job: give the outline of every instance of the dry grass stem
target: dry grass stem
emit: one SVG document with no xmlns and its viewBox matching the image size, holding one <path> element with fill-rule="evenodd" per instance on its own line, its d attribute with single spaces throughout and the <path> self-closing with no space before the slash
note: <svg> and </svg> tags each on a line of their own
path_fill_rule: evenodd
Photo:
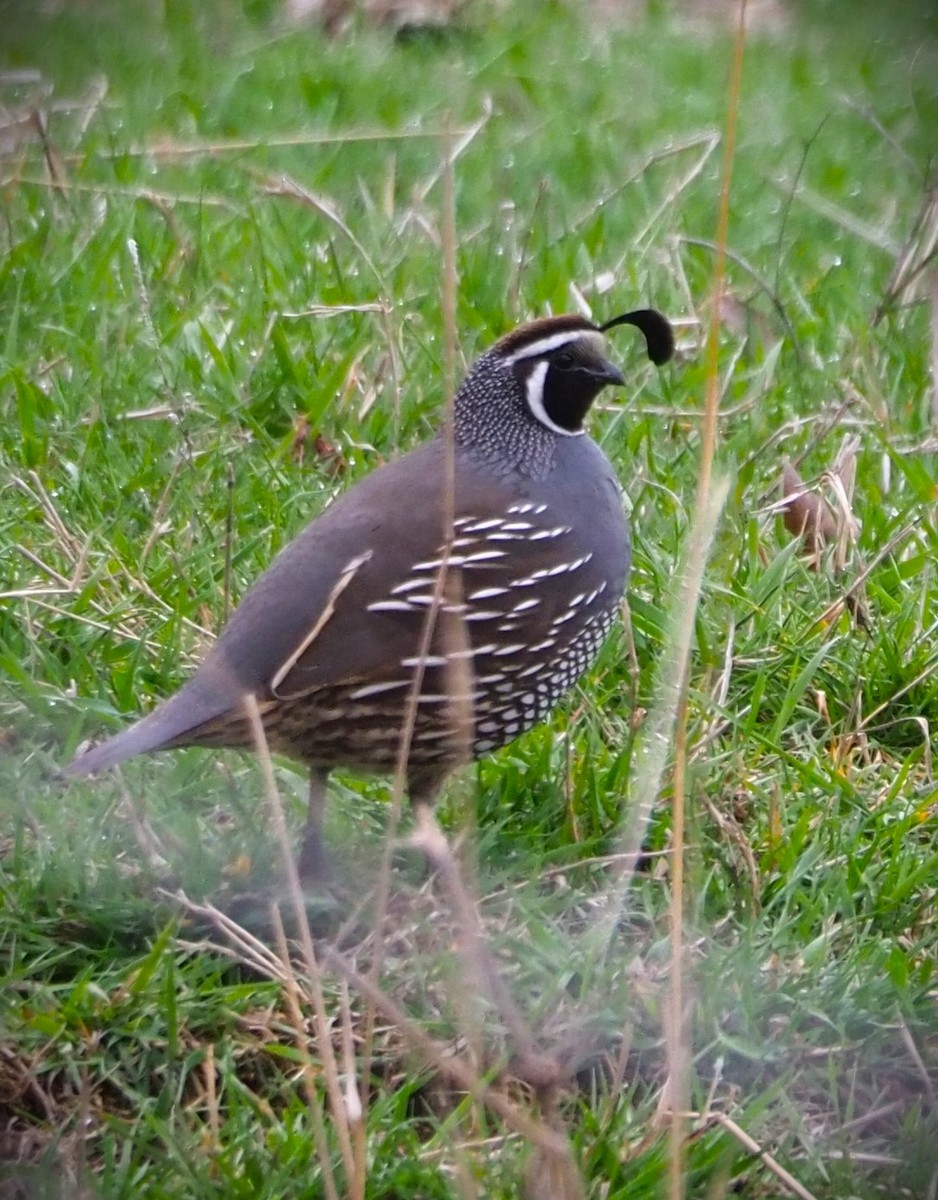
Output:
<svg viewBox="0 0 938 1200">
<path fill-rule="evenodd" d="M 298 131 L 293 133 L 275 134 L 254 139 L 220 139 L 212 141 L 186 141 L 167 139 L 112 150 L 98 146 L 90 151 L 91 156 L 99 159 L 147 157 L 157 160 L 169 160 L 180 158 L 212 157 L 227 154 L 242 154 L 246 151 L 321 145 L 342 145 L 365 142 L 385 142 L 439 139 L 441 130 L 428 128 L 391 131 L 387 130 L 352 130 L 329 134 Z M 66 163 L 84 162 L 88 157 L 89 151 L 63 156 Z M 465 137 L 477 128 L 473 125 L 453 129 L 454 136 Z"/>
<path fill-rule="evenodd" d="M 295 1044 L 301 1063 L 301 1072 L 325 1193 L 328 1200 L 340 1200 L 332 1168 L 332 1161 L 321 1107 L 316 1086 L 315 1074 L 309 1050 L 309 1041 L 305 1021 L 299 1004 L 302 993 L 294 972 L 286 936 L 278 903 L 270 903 L 270 912 L 277 950 L 284 973 L 283 993 L 294 1034 Z"/>
<path fill-rule="evenodd" d="M 311 996 L 318 1051 L 321 1058 L 330 1108 L 339 1143 L 347 1180 L 355 1179 L 356 1167 L 353 1146 L 345 1110 L 337 1063 L 330 1033 L 330 1019 L 327 1011 L 300 880 L 273 771 L 273 766 L 256 698 L 248 692 L 241 699 L 252 728 L 255 748 L 261 767 L 275 835 L 280 849 L 288 896 L 298 933 Z"/>
<path fill-rule="evenodd" d="M 295 200 L 314 211 L 336 226 L 352 245 L 377 282 L 382 295 L 390 294 L 384 277 L 369 254 L 340 213 L 336 205 L 330 198 L 313 192 L 286 174 L 274 177 L 267 177 L 262 180 L 264 190 L 267 195 Z"/>
<path fill-rule="evenodd" d="M 708 507 L 697 512 L 683 566 L 679 569 L 674 595 L 668 616 L 668 632 L 657 672 L 654 690 L 655 700 L 644 722 L 632 782 L 627 823 L 620 836 L 615 859 L 620 865 L 614 885 L 608 891 L 591 935 L 595 940 L 595 951 L 602 959 L 607 955 L 629 891 L 645 837 L 653 806 L 657 798 L 670 746 L 684 677 L 689 657 L 694 621 L 701 590 L 706 553 L 712 543 L 721 511 L 729 489 L 728 478 L 719 478 L 711 486 Z"/>
<path fill-rule="evenodd" d="M 667 144 L 646 154 L 628 173 L 623 179 L 602 194 L 584 210 L 574 216 L 569 225 L 570 232 L 575 233 L 585 224 L 593 219 L 598 209 L 609 206 L 624 189 L 641 181 L 645 174 L 654 166 L 702 146 L 702 157 L 706 160 L 720 140 L 720 132 L 712 130 L 707 130 L 680 138 L 669 139 Z"/>
<path fill-rule="evenodd" d="M 690 1051 L 687 1042 L 685 1019 L 683 926 L 684 920 L 684 869 L 685 771 L 687 759 L 687 677 L 692 629 L 686 621 L 680 656 L 675 656 L 673 682 L 676 693 L 675 730 L 675 761 L 672 816 L 671 904 L 670 909 L 671 943 L 669 1015 L 665 1032 L 668 1067 L 668 1099 L 671 1107 L 669 1137 L 669 1193 L 671 1200 L 681 1200 L 685 1193 L 684 1150 L 684 1121 L 680 1114 L 687 1104 Z M 728 487 L 725 481 L 713 487 L 713 466 L 717 442 L 720 394 L 719 379 L 719 336 L 725 286 L 725 268 L 730 206 L 730 198 L 746 32 L 746 0 L 740 0 L 727 108 L 711 314 L 706 347 L 706 395 L 695 509 L 698 514 L 713 513 L 713 527 L 707 531 L 699 519 L 691 528 L 687 573 L 696 572 L 697 586 L 688 606 L 691 621 L 696 610 L 706 557 Z M 722 491 L 718 505 L 713 500 Z"/>
<path fill-rule="evenodd" d="M 725 1129 L 751 1153 L 774 1175 L 790 1194 L 801 1200 L 819 1200 L 816 1196 L 801 1184 L 731 1118 L 721 1113 L 713 1113 L 713 1119 Z"/>
<path fill-rule="evenodd" d="M 932 1110 L 938 1110 L 938 1095 L 933 1077 L 926 1065 L 904 1018 L 901 1013 L 897 1013 L 897 1021 L 901 1037 L 921 1079 Z"/>
<path fill-rule="evenodd" d="M 449 116 L 444 120 L 444 132 L 441 138 L 442 178 L 443 193 L 442 198 L 441 228 L 443 269 L 442 273 L 441 308 L 443 331 L 443 379 L 444 393 L 448 405 L 456 387 L 457 322 L 457 295 L 458 285 L 456 256 L 457 252 L 456 236 L 455 159 L 452 137 L 449 132 Z M 452 414 L 448 411 L 448 420 L 452 420 Z"/>
<path fill-rule="evenodd" d="M 55 185 L 46 179 L 17 174 L 0 178 L 0 185 L 13 184 L 44 189 L 53 188 L 62 192 L 103 197 L 119 196 L 137 200 L 143 200 L 158 206 L 165 205 L 169 206 L 182 204 L 205 208 L 216 208 L 233 214 L 239 211 L 239 206 L 229 199 L 205 193 L 190 194 L 158 192 L 152 189 L 138 186 L 71 182 Z"/>
<path fill-rule="evenodd" d="M 416 189 L 415 198 L 417 204 L 422 204 L 441 177 L 445 181 L 446 174 L 453 172 L 457 160 L 488 123 L 493 111 L 492 101 L 487 97 L 483 99 L 483 115 L 469 127 L 461 130 L 452 128 L 448 113 L 444 120 L 443 127 L 435 136 L 446 149 L 438 167 L 427 180 Z M 448 219 L 446 213 L 449 202 L 444 196 L 443 205 L 444 222 Z"/>
<path fill-rule="evenodd" d="M 930 362 L 932 393 L 932 426 L 938 429 L 938 269 L 934 269 L 930 272 L 929 280 L 930 327 L 931 337 L 931 357 Z"/>
<path fill-rule="evenodd" d="M 539 1050 L 520 1011 L 515 1004 L 488 950 L 475 903 L 467 891 L 447 839 L 440 828 L 432 811 L 425 805 L 417 811 L 418 833 L 414 840 L 437 871 L 447 891 L 462 939 L 469 977 L 467 981 L 476 995 L 487 997 L 505 1024 L 514 1047 L 513 1072 L 536 1089 L 554 1087 L 558 1081 L 559 1066 Z"/>
<path fill-rule="evenodd" d="M 202 1066 L 202 1071 L 205 1087 L 205 1101 L 208 1117 L 209 1139 L 209 1154 L 217 1155 L 221 1147 L 220 1134 L 220 1120 L 218 1106 L 216 1079 L 215 1052 L 215 1046 L 213 1042 L 207 1042 L 205 1049 L 205 1055 Z"/>
<path fill-rule="evenodd" d="M 869 576 L 882 561 L 890 555 L 909 537 L 916 532 L 918 521 L 907 524 L 897 532 L 863 569 L 837 600 L 833 601 L 824 611 L 815 623 L 820 626 L 828 626 L 850 600 L 860 592 Z M 875 711 L 879 712 L 889 705 L 884 705 Z"/>
<path fill-rule="evenodd" d="M 874 315 L 873 323 L 877 324 L 896 305 L 909 302 L 919 291 L 916 286 L 927 271 L 932 277 L 934 273 L 933 265 L 938 254 L 938 184 L 927 188 L 919 211 L 913 224 L 912 230 L 895 263 L 882 301 Z M 926 294 L 933 291 L 934 286 L 931 282 L 926 289 Z"/>
<path fill-rule="evenodd" d="M 506 1096 L 489 1085 L 462 1059 L 451 1054 L 448 1046 L 425 1033 L 404 1011 L 399 1005 L 367 976 L 362 974 L 346 957 L 331 949 L 323 949 L 324 956 L 329 965 L 371 1003 L 401 1034 L 426 1063 L 457 1088 L 484 1105 L 503 1120 L 506 1125 L 530 1144 L 562 1157 L 570 1157 L 571 1151 L 567 1138 L 529 1115 Z"/>
<path fill-rule="evenodd" d="M 644 223 L 633 235 L 633 244 L 629 252 L 629 257 L 634 256 L 634 246 L 642 245 L 655 228 L 661 218 L 674 207 L 682 195 L 702 174 L 719 143 L 719 139 L 715 134 L 703 138 L 700 154 L 692 160 L 690 165 L 668 189 L 660 203 L 654 207 Z M 626 262 L 626 255 L 614 267 L 614 273 L 618 274 Z"/>
</svg>

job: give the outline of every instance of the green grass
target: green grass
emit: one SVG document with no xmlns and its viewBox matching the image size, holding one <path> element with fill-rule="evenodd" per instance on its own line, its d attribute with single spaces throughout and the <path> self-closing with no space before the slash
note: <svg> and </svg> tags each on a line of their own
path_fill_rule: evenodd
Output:
<svg viewBox="0 0 938 1200">
<path fill-rule="evenodd" d="M 564 1055 L 576 1077 L 561 1110 L 589 1196 L 663 1196 L 668 1147 L 652 1123 L 666 1062 L 662 1028 L 669 960 L 670 778 L 654 813 L 612 955 L 597 963 L 588 934 L 607 875 L 593 860 L 615 848 L 636 766 L 632 701 L 649 708 L 675 574 L 692 518 L 705 373 L 701 345 L 714 264 L 714 236 L 731 38 L 722 26 L 694 27 L 667 3 L 620 21 L 571 4 L 472 5 L 444 38 L 403 42 L 361 20 L 342 38 L 279 29 L 274 5 L 170 1 L 38 9 L 0 3 L 2 68 L 38 70 L 42 82 L 0 81 L 8 114 L 43 102 L 65 186 L 52 188 L 40 144 L 28 139 L 4 152 L 0 325 L 0 1165 L 32 1195 L 313 1197 L 325 1194 L 281 985 L 205 946 L 170 894 L 177 888 L 263 923 L 264 883 L 279 871 L 258 769 L 247 757 L 188 752 L 129 763 L 120 776 L 66 787 L 54 775 L 82 738 L 99 735 L 178 686 L 224 619 L 226 522 L 232 521 L 231 600 L 333 494 L 433 429 L 442 401 L 439 130 L 479 127 L 456 162 L 460 351 L 465 362 L 520 319 L 588 300 L 599 318 L 648 302 L 683 320 L 677 363 L 655 373 L 625 334 L 613 336 L 631 386 L 593 421 L 631 496 L 636 551 L 630 602 L 639 673 L 633 680 L 619 634 L 563 713 L 452 785 L 447 819 L 475 810 L 482 917 L 501 966 L 540 1043 Z M 817 1197 L 933 1196 L 938 1170 L 936 960 L 936 546 L 929 305 L 916 287 L 888 299 L 889 278 L 924 201 L 938 125 L 938 29 L 926 5 L 878 21 L 874 8 L 804 2 L 778 32 L 752 32 L 746 50 L 729 238 L 729 283 L 739 315 L 723 333 L 719 466 L 733 481 L 706 573 L 689 686 L 689 965 L 692 1105 L 727 1114 Z M 441 1083 L 382 1026 L 367 1125 L 369 1197 L 457 1195 L 518 1195 L 532 1148 Z M 424 1027 L 444 1041 L 465 1030 L 460 958 L 441 898 L 405 872 L 382 985 Z M 830 468 L 846 434 L 856 435 L 858 544 L 843 578 L 807 569 L 772 512 L 785 456 L 809 479 Z M 687 1195 L 781 1195 L 776 1177 L 721 1124 L 699 1120 L 687 1148 Z M 387 782 L 343 776 L 334 782 L 328 829 L 347 877 L 374 878 L 386 817 Z M 869 629 L 828 608 L 894 538 L 864 584 Z M 302 821 L 303 777 L 277 764 L 291 823 Z M 321 199 L 318 209 L 270 190 L 286 174 Z M 342 454 L 338 462 L 295 435 L 301 418 Z M 315 304 L 383 307 L 327 317 L 302 315 Z M 140 152 L 195 141 L 195 154 Z M 368 963 L 362 929 L 346 945 Z M 493 1054 L 506 1038 L 490 1013 Z"/>
</svg>

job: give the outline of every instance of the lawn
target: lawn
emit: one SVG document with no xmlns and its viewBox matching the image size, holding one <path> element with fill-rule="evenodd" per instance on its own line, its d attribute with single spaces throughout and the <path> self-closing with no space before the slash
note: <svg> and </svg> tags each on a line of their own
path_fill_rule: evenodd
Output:
<svg viewBox="0 0 938 1200">
<path fill-rule="evenodd" d="M 933 771 L 937 708 L 938 284 L 937 266 L 938 20 L 930 3 L 880 6 L 818 0 L 752 3 L 738 101 L 731 101 L 733 6 L 472 1 L 437 28 L 397 28 L 359 13 L 338 33 L 285 25 L 278 6 L 258 0 L 105 0 L 29 5 L 0 0 L 0 1178 L 2 1197 L 702 1197 L 934 1197 L 938 1191 L 938 794 Z M 447 177 L 454 192 L 457 372 L 515 323 L 547 312 L 588 311 L 598 320 L 651 304 L 676 322 L 678 356 L 656 371 L 626 329 L 609 336 L 629 386 L 599 403 L 590 427 L 615 464 L 632 506 L 634 558 L 627 616 L 594 668 L 551 721 L 453 780 L 439 815 L 462 864 L 430 875 L 414 849 L 395 852 L 386 907 L 380 897 L 392 788 L 387 779 L 334 775 L 326 828 L 341 886 L 335 901 L 310 905 L 306 947 L 276 831 L 279 802 L 294 845 L 306 802 L 303 773 L 278 759 L 271 784 L 252 755 L 191 750 L 141 759 L 95 780 L 65 783 L 57 773 L 83 740 L 113 731 L 180 685 L 271 557 L 341 490 L 435 430 L 445 397 Z M 830 507 L 831 535 L 814 559 L 778 510 L 786 461 Z M 698 506 L 710 326 L 719 315 L 718 416 L 712 499 Z M 722 301 L 714 305 L 727 131 L 736 122 Z M 680 721 L 673 723 L 682 629 L 692 636 Z M 684 1030 L 667 1019 L 676 965 L 683 974 Z M 672 906 L 677 862 L 684 862 L 682 921 Z M 668 738 L 660 779 L 653 768 L 656 730 Z M 524 1050 L 550 1075 L 532 1087 Z M 702 564 L 699 596 L 680 586 Z M 643 849 L 624 875 L 622 851 Z"/>
</svg>

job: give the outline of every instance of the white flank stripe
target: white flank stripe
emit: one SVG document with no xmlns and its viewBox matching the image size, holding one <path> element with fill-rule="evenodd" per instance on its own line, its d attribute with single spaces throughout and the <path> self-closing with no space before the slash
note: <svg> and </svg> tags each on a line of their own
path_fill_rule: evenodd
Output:
<svg viewBox="0 0 938 1200">
<path fill-rule="evenodd" d="M 375 602 L 367 606 L 367 611 L 372 612 L 413 612 L 412 608 L 407 602 L 395 600 L 385 600 L 383 601 Z"/>
<path fill-rule="evenodd" d="M 419 579 L 411 579 L 392 588 L 390 593 L 392 596 L 401 594 L 427 585 L 427 579 L 423 578 Z"/>
<path fill-rule="evenodd" d="M 359 700 L 364 699 L 403 687 L 411 686 L 411 680 L 397 681 L 368 685 L 355 690 L 350 695 L 350 699 L 355 700 Z"/>
<path fill-rule="evenodd" d="M 476 655 L 489 653 L 497 648 L 496 643 L 489 644 L 458 651 L 449 652 L 448 658 L 452 660 L 459 660 L 471 658 Z"/>
<path fill-rule="evenodd" d="M 440 559 L 429 560 L 417 563 L 413 565 L 412 569 L 416 571 L 433 570 L 446 566 L 461 566 L 467 561 L 463 556 L 457 555 L 451 555 L 448 560 Z"/>
<path fill-rule="evenodd" d="M 493 518 L 475 522 L 464 526 L 463 532 L 468 533 L 474 533 L 481 532 L 485 530 L 495 528 L 503 524 L 503 518 Z M 506 526 L 506 528 L 511 528 L 511 526 Z"/>
<path fill-rule="evenodd" d="M 500 647 L 494 651 L 494 657 L 516 654 L 526 649 L 525 644 L 516 643 Z"/>
</svg>

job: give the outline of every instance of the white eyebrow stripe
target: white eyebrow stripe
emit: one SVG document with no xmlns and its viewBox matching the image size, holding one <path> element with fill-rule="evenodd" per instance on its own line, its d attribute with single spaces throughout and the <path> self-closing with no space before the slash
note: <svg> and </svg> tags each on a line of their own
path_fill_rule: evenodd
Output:
<svg viewBox="0 0 938 1200">
<path fill-rule="evenodd" d="M 583 340 L 589 340 L 595 343 L 597 349 L 604 348 L 605 342 L 599 331 L 587 329 L 568 330 L 545 336 L 523 347 L 508 356 L 505 360 L 509 365 L 533 357 L 538 357 L 566 345 Z"/>
</svg>

